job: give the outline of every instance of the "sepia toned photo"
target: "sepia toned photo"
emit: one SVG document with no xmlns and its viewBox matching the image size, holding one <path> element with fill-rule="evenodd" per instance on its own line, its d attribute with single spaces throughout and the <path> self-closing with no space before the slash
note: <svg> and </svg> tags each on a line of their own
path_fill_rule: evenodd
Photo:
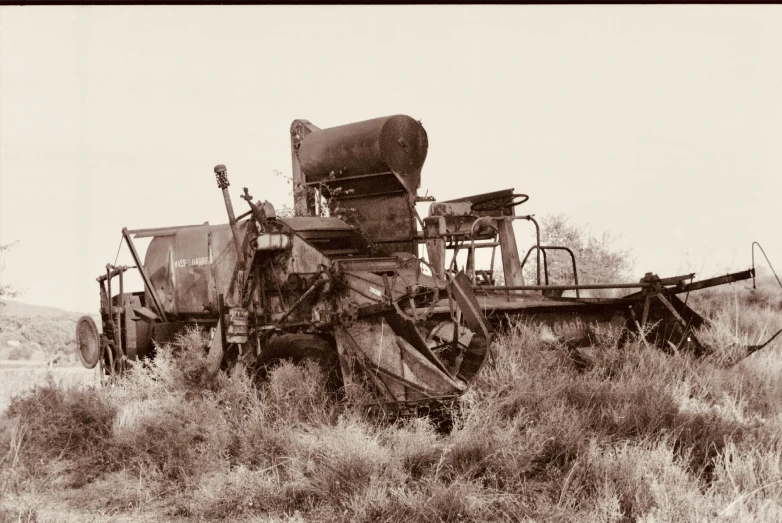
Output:
<svg viewBox="0 0 782 523">
<path fill-rule="evenodd" d="M 0 6 L 0 521 L 39 522 L 689 522 L 782 521 L 782 199 L 782 32 L 782 7 L 774 5 L 27 6 Z"/>
</svg>

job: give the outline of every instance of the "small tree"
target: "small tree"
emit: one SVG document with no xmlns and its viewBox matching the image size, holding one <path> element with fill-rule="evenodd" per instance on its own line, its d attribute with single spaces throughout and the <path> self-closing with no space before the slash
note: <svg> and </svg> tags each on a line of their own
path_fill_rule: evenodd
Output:
<svg viewBox="0 0 782 523">
<path fill-rule="evenodd" d="M 11 285 L 2 283 L 0 281 L 0 298 L 14 298 L 20 295 L 22 293 Z M 15 243 L 4 245 L 0 245 L 0 253 L 5 252 L 9 250 L 18 242 L 13 242 Z M 4 264 L 0 263 L 0 273 L 5 268 Z"/>
<path fill-rule="evenodd" d="M 294 208 L 287 203 L 283 203 L 279 208 L 275 208 L 275 212 L 278 217 L 295 217 L 295 212 Z M 293 185 L 292 176 L 287 176 L 278 170 L 273 170 L 276 176 L 284 178 L 289 185 Z M 295 188 L 292 187 L 289 192 L 289 196 L 294 196 L 294 192 Z"/>
<path fill-rule="evenodd" d="M 618 249 L 613 246 L 615 239 L 610 233 L 605 232 L 599 237 L 593 236 L 587 227 L 573 224 L 565 214 L 546 215 L 539 220 L 541 231 L 541 246 L 560 246 L 569 247 L 576 257 L 579 284 L 600 284 L 627 281 L 631 278 L 632 261 L 630 251 Z M 547 251 L 547 259 L 549 284 L 568 284 L 573 282 L 573 272 L 571 258 L 565 251 Z M 524 274 L 525 280 L 530 284 L 535 284 L 537 276 L 534 260 L 530 260 L 525 267 Z M 545 278 L 541 271 L 541 279 Z"/>
</svg>

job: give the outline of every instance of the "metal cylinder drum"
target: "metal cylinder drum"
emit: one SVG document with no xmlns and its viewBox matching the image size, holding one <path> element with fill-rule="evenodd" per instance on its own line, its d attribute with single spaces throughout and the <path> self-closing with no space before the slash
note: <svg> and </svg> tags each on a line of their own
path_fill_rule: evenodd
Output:
<svg viewBox="0 0 782 523">
<path fill-rule="evenodd" d="M 413 192 L 419 187 L 421 171 L 428 151 L 428 138 L 423 126 L 413 118 L 403 115 L 395 115 L 314 131 L 303 138 L 297 153 L 301 170 L 307 183 L 322 181 L 332 175 L 336 179 L 391 172 L 398 176 L 408 191 Z"/>
</svg>

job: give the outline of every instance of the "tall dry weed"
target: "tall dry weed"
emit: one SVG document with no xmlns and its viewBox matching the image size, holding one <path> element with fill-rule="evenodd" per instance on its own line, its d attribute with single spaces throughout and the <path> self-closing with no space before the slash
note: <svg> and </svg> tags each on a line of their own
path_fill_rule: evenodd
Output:
<svg viewBox="0 0 782 523">
<path fill-rule="evenodd" d="M 51 385 L 16 400 L 2 440 L 5 458 L 0 465 L 3 494 L 0 510 L 15 514 L 32 507 L 37 515 L 45 512 L 44 495 L 81 510 L 163 520 L 318 521 L 669 521 L 762 520 L 779 516 L 782 417 L 779 379 L 780 351 L 777 343 L 729 368 L 718 356 L 739 342 L 750 341 L 777 325 L 767 309 L 726 300 L 713 304 L 715 353 L 705 359 L 647 349 L 641 340 L 608 332 L 597 346 L 580 349 L 578 362 L 566 347 L 541 343 L 533 329 L 520 321 L 496 339 L 492 357 L 453 413 L 453 429 L 448 433 L 438 432 L 435 421 L 423 418 L 388 424 L 365 419 L 357 394 L 350 391 L 338 398 L 329 394 L 318 366 L 279 365 L 259 387 L 249 377 L 205 376 L 205 341 L 192 333 L 172 346 L 159 348 L 157 360 L 132 366 L 125 379 L 107 388 L 77 390 Z"/>
</svg>

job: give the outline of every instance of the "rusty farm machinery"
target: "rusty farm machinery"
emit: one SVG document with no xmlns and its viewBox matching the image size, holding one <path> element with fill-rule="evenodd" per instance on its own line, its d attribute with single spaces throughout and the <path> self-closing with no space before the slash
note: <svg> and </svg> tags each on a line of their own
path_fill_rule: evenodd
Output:
<svg viewBox="0 0 782 523">
<path fill-rule="evenodd" d="M 395 115 L 321 130 L 306 120 L 295 120 L 290 128 L 295 216 L 280 217 L 269 202 L 254 201 L 245 187 L 243 197 L 250 209 L 235 217 L 225 165 L 213 169 L 226 206 L 229 223 L 121 230 L 136 266 L 108 266 L 99 278 L 101 333 L 89 315 L 77 322 L 77 350 L 84 365 L 112 376 L 121 375 L 128 361 L 154 356 L 157 347 L 192 325 L 211 333 L 207 356 L 211 373 L 236 368 L 258 373 L 278 360 L 316 360 L 330 368 L 342 383 L 361 383 L 373 392 L 377 405 L 396 412 L 416 412 L 460 396 L 469 386 L 489 357 L 493 333 L 514 318 L 529 319 L 541 336 L 571 347 L 595 342 L 592 335 L 603 326 L 642 334 L 648 344 L 702 353 L 707 349 L 696 334 L 706 320 L 679 298 L 682 293 L 752 278 L 754 269 L 696 282 L 691 274 L 662 279 L 651 273 L 636 283 L 585 285 L 578 283 L 577 259 L 567 246 L 542 245 L 537 220 L 516 210 L 529 198 L 510 189 L 441 202 L 417 195 L 429 143 L 423 125 L 409 116 Z M 549 284 L 548 257 L 552 251 L 565 251 L 572 261 L 572 284 Z M 512 224 L 523 219 L 536 227 L 535 242 L 521 258 Z M 144 283 L 143 291 L 126 292 L 123 274 L 136 269 Z M 611 289 L 629 293 L 621 297 L 599 298 L 581 296 L 589 289 Z M 477 268 L 478 250 L 491 250 L 491 268 Z M 151 238 L 143 260 L 134 244 L 134 238 Z M 431 200 L 428 216 L 419 218 L 415 203 Z M 525 282 L 524 267 L 534 262 L 535 282 Z M 502 283 L 495 280 L 495 254 L 499 255 Z M 461 271 L 457 269 L 457 253 L 467 256 Z"/>
</svg>

